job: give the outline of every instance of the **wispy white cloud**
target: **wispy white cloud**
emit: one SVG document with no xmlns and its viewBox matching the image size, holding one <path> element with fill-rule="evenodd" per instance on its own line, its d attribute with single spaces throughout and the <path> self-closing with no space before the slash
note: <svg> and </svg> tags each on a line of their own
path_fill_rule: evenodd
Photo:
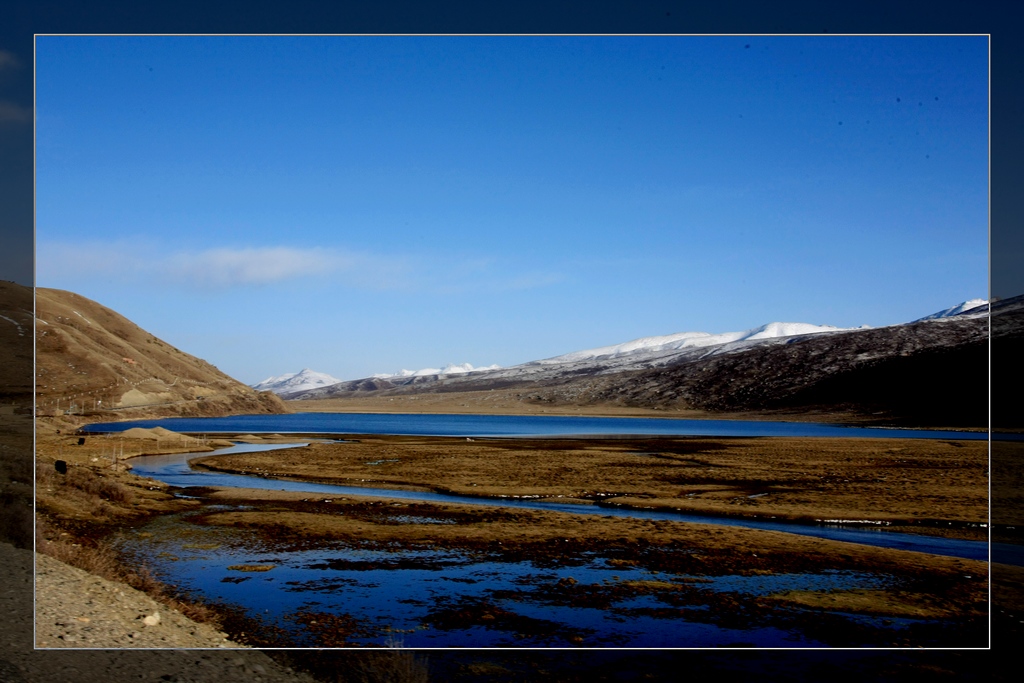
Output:
<svg viewBox="0 0 1024 683">
<path fill-rule="evenodd" d="M 284 247 L 268 247 L 264 248 L 220 248 L 191 253 L 181 252 L 169 255 L 160 265 L 165 274 L 178 281 L 185 281 L 219 287 L 225 287 L 268 284 L 303 277 L 327 274 L 334 271 L 350 269 L 356 262 L 356 258 L 321 249 L 300 249 Z"/>
<path fill-rule="evenodd" d="M 37 251 L 38 281 L 45 286 L 48 281 L 61 282 L 81 278 L 103 278 L 111 281 L 134 282 L 217 289 L 266 285 L 304 278 L 357 274 L 371 265 L 372 257 L 325 248 L 263 247 L 223 247 L 200 250 L 169 250 L 146 240 L 99 243 L 74 244 L 63 242 L 40 242 Z"/>
<path fill-rule="evenodd" d="M 508 274 L 495 259 L 448 256 L 443 258 L 405 255 L 384 255 L 331 248 L 259 247 L 220 247 L 201 250 L 170 250 L 151 241 L 141 240 L 102 244 L 41 241 L 37 248 L 37 275 L 40 286 L 73 287 L 76 281 L 101 279 L 113 283 L 180 287 L 213 291 L 268 286 L 304 279 L 316 279 L 358 289 L 415 291 L 448 294 L 472 291 L 505 291 L 530 289 L 552 285 L 564 279 L 560 275 L 540 273 Z"/>
</svg>

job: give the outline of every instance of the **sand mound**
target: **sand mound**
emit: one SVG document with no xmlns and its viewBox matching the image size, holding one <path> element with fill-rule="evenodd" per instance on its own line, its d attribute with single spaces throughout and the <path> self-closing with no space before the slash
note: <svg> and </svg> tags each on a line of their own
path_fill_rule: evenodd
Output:
<svg viewBox="0 0 1024 683">
<path fill-rule="evenodd" d="M 188 439 L 192 438 L 158 426 L 151 429 L 153 433 L 162 439 L 168 438 L 173 439 Z"/>
<path fill-rule="evenodd" d="M 136 427 L 120 432 L 119 436 L 126 438 L 137 439 L 149 439 L 154 440 L 161 437 L 154 433 L 152 429 L 148 429 Z"/>
<path fill-rule="evenodd" d="M 192 438 L 166 429 L 162 427 L 146 428 L 135 427 L 119 433 L 122 438 L 157 440 L 188 440 Z"/>
</svg>

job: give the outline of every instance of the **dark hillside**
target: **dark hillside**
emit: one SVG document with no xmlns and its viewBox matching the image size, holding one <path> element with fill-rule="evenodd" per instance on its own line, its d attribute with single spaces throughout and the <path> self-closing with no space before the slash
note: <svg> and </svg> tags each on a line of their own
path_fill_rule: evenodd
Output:
<svg viewBox="0 0 1024 683">
<path fill-rule="evenodd" d="M 452 376 L 356 380 L 287 397 L 365 400 L 431 394 L 469 405 L 498 400 L 521 405 L 633 408 L 671 411 L 696 410 L 719 413 L 843 414 L 871 422 L 901 426 L 982 428 L 988 425 L 988 316 L 973 314 L 878 328 L 770 339 L 760 343 L 681 353 L 622 370 L 599 360 L 569 364 L 527 365 L 495 371 Z M 993 310 L 1001 319 L 992 344 L 1006 356 L 1019 356 L 1024 327 L 1020 320 L 1024 306 L 1002 301 Z"/>
</svg>

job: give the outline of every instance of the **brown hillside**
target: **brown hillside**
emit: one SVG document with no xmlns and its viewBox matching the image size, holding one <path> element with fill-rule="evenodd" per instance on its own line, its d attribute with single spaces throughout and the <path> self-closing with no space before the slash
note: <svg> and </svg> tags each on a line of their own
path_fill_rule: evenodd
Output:
<svg viewBox="0 0 1024 683">
<path fill-rule="evenodd" d="M 283 403 L 269 392 L 258 392 L 226 375 L 208 362 L 185 353 L 150 334 L 119 314 L 89 299 L 68 291 L 38 288 L 36 292 L 36 367 L 37 409 L 40 415 L 53 415 L 68 412 L 112 420 L 166 415 L 211 416 L 238 413 L 288 412 Z"/>
<path fill-rule="evenodd" d="M 12 400 L 20 403 L 31 400 L 33 359 L 32 354 L 32 289 L 12 282 L 0 281 L 0 349 L 3 349 L 3 359 L 0 365 L 0 396 L 5 404 Z"/>
</svg>

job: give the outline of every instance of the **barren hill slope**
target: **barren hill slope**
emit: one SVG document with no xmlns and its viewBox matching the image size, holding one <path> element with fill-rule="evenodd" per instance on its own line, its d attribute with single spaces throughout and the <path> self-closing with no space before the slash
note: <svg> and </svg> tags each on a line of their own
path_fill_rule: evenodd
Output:
<svg viewBox="0 0 1024 683">
<path fill-rule="evenodd" d="M 38 288 L 36 292 L 37 408 L 42 415 L 68 411 L 87 414 L 97 413 L 113 419 L 174 415 L 191 416 L 213 416 L 234 413 L 269 413 L 288 412 L 282 402 L 269 392 L 258 392 L 226 375 L 209 363 L 186 353 L 155 337 L 119 314 L 89 299 L 68 291 Z"/>
<path fill-rule="evenodd" d="M 0 349 L 3 349 L 3 361 L 0 365 L 0 398 L 31 402 L 32 384 L 32 317 L 33 305 L 31 288 L 8 281 L 0 281 Z"/>
</svg>

